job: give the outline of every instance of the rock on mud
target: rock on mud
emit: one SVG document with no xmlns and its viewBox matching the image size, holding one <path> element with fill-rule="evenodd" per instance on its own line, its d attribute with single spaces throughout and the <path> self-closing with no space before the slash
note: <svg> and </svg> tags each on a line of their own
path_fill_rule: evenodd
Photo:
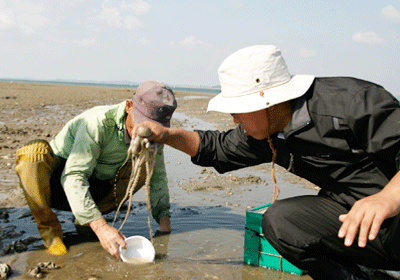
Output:
<svg viewBox="0 0 400 280">
<path fill-rule="evenodd" d="M 0 279 L 6 279 L 12 274 L 12 270 L 10 266 L 8 264 L 2 263 L 0 265 Z"/>
<path fill-rule="evenodd" d="M 39 263 L 28 271 L 28 274 L 33 277 L 36 278 L 42 278 L 46 276 L 47 270 L 56 269 L 60 268 L 53 262 L 41 262 L 43 263 Z"/>
</svg>

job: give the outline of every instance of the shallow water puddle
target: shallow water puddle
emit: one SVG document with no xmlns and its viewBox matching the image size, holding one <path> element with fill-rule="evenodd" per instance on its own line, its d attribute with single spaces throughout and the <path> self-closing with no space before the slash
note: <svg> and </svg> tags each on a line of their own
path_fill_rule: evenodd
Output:
<svg viewBox="0 0 400 280">
<path fill-rule="evenodd" d="M 172 204 L 171 214 L 172 216 L 173 230 L 170 235 L 163 235 L 154 237 L 154 245 L 156 252 L 155 263 L 143 265 L 135 265 L 124 263 L 110 256 L 94 238 L 78 236 L 74 228 L 71 214 L 63 211 L 56 213 L 63 224 L 65 240 L 70 250 L 67 255 L 57 257 L 48 255 L 42 248 L 42 240 L 31 245 L 28 252 L 9 255 L 0 258 L 0 262 L 6 262 L 12 266 L 14 273 L 10 279 L 24 279 L 26 271 L 40 262 L 52 261 L 62 268 L 55 270 L 49 271 L 46 279 L 88 279 L 93 276 L 97 279 L 249 279 L 255 275 L 267 277 L 278 273 L 261 268 L 243 265 L 243 248 L 244 216 L 231 213 L 227 207 L 217 207 L 181 206 Z M 134 210 L 121 231 L 125 236 L 140 235 L 149 238 L 149 232 L 147 224 L 147 210 L 143 202 L 133 202 Z M 15 209 L 10 215 L 10 219 L 16 219 L 21 215 L 14 232 L 23 234 L 18 237 L 3 239 L 4 243 L 22 238 L 31 234 L 37 234 L 36 226 L 31 216 L 27 216 L 26 209 Z M 280 279 L 296 279 L 295 276 L 278 272 Z M 112 220 L 114 213 L 106 215 L 107 220 Z M 121 222 L 126 210 L 125 208 L 118 220 Z M 158 226 L 154 223 L 153 227 L 155 230 Z M 6 223 L 2 222 L 2 228 Z"/>
<path fill-rule="evenodd" d="M 104 250 L 96 239 L 78 235 L 74 226 L 72 213 L 58 210 L 57 214 L 62 224 L 66 243 L 69 247 L 69 253 L 64 256 L 50 256 L 43 250 L 42 241 L 37 241 L 28 246 L 28 252 L 10 254 L 0 258 L 0 262 L 10 264 L 15 272 L 10 279 L 33 279 L 25 273 L 39 262 L 54 261 L 61 269 L 48 271 L 47 279 L 102 279 L 291 279 L 308 278 L 251 266 L 243 264 L 244 226 L 246 209 L 250 206 L 257 206 L 271 201 L 273 184 L 253 184 L 230 190 L 232 195 L 226 196 L 226 190 L 188 192 L 179 186 L 179 182 L 185 184 L 189 178 L 207 176 L 200 173 L 201 168 L 190 163 L 190 158 L 182 153 L 165 146 L 168 159 L 167 167 L 170 189 L 172 234 L 154 237 L 154 246 L 156 250 L 156 260 L 152 264 L 136 266 L 124 263 L 112 257 Z M 2 237 L 0 250 L 14 241 L 20 240 L 32 235 L 39 237 L 36 225 L 27 207 L 11 209 L 8 220 L 0 219 L 0 226 L 3 230 L 8 226 L 8 235 Z M 141 189 L 134 197 L 130 216 L 121 231 L 125 236 L 138 235 L 150 238 L 147 221 L 148 213 L 145 203 L 146 193 Z M 287 184 L 281 187 L 283 195 L 310 192 L 316 192 Z M 246 176 L 255 172 L 248 169 L 233 173 L 234 176 Z M 126 212 L 126 206 L 119 215 L 115 227 L 120 225 Z M 110 224 L 113 220 L 115 212 L 104 215 Z M 257 171 L 257 174 L 266 173 L 262 177 L 267 181 L 270 176 L 268 172 Z M 153 234 L 159 226 L 152 220 Z M 238 207 L 233 206 L 238 203 Z"/>
<path fill-rule="evenodd" d="M 75 228 L 72 213 L 58 210 L 57 214 L 62 224 L 65 240 L 70 252 L 64 256 L 50 256 L 43 249 L 43 244 L 41 240 L 31 243 L 27 252 L 10 254 L 0 257 L 0 262 L 9 264 L 15 273 L 9 279 L 33 279 L 26 272 L 40 262 L 52 261 L 62 268 L 49 271 L 45 279 L 197 279 L 311 279 L 307 276 L 298 276 L 243 264 L 244 226 L 246 209 L 271 202 L 273 189 L 269 168 L 247 169 L 232 172 L 230 176 L 243 177 L 251 175 L 260 176 L 262 182 L 236 186 L 234 181 L 227 180 L 226 186 L 220 186 L 215 177 L 216 172 L 202 174 L 203 167 L 193 165 L 190 161 L 190 157 L 165 145 L 164 149 L 171 201 L 171 221 L 173 230 L 171 234 L 153 237 L 156 251 L 155 263 L 143 265 L 132 265 L 113 258 L 103 249 L 97 239 L 84 234 L 78 235 Z M 36 225 L 27 207 L 9 209 L 8 219 L 0 219 L 1 235 L 0 251 L 13 242 L 32 236 L 39 237 Z M 125 236 L 140 235 L 150 239 L 147 221 L 146 194 L 143 189 L 133 196 L 133 207 L 130 216 L 121 231 Z M 315 190 L 306 189 L 295 183 L 289 183 L 286 179 L 287 175 L 278 172 L 277 179 L 282 192 L 280 198 L 302 194 L 315 194 Z M 207 188 L 200 187 L 197 191 L 188 191 L 187 185 L 192 181 L 205 181 Z M 126 206 L 119 215 L 115 226 L 118 228 L 122 221 L 126 212 Z M 205 126 L 197 119 L 193 119 L 185 125 L 192 126 L 195 122 L 197 127 Z M 115 212 L 105 215 L 108 222 L 112 223 Z M 152 220 L 153 235 L 159 226 Z M 176 114 L 176 118 L 183 119 L 185 115 Z M 213 128 L 212 124 L 207 124 L 209 129 Z"/>
</svg>

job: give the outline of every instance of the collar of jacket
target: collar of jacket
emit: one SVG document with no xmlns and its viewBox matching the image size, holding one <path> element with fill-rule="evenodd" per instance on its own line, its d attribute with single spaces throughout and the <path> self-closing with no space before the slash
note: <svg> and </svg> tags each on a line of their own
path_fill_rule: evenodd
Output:
<svg viewBox="0 0 400 280">
<path fill-rule="evenodd" d="M 307 102 L 306 98 L 306 94 L 302 95 L 304 96 L 299 97 L 296 103 L 292 117 L 292 119 L 288 124 L 283 130 L 283 133 L 286 140 L 290 135 L 299 130 L 303 128 L 312 122 L 308 110 Z"/>
</svg>

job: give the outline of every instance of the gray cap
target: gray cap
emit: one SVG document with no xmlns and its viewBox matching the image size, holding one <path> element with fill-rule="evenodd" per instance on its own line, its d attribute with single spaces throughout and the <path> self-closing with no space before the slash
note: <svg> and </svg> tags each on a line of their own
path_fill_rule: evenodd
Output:
<svg viewBox="0 0 400 280">
<path fill-rule="evenodd" d="M 164 84 L 160 82 L 156 81 L 147 81 L 140 84 L 133 96 L 134 121 L 136 125 L 145 121 L 150 121 L 157 122 L 163 125 L 163 126 L 170 127 L 170 121 L 173 113 L 177 107 L 177 103 L 173 92 L 171 88 Z"/>
</svg>

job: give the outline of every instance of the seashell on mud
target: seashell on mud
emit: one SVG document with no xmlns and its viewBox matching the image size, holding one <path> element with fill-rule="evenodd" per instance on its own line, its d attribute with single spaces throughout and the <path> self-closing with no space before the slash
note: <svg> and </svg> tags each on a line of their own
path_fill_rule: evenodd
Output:
<svg viewBox="0 0 400 280">
<path fill-rule="evenodd" d="M 41 262 L 34 266 L 33 268 L 29 269 L 28 274 L 33 277 L 36 278 L 42 278 L 46 276 L 47 270 L 56 269 L 60 268 L 53 262 Z"/>
</svg>

